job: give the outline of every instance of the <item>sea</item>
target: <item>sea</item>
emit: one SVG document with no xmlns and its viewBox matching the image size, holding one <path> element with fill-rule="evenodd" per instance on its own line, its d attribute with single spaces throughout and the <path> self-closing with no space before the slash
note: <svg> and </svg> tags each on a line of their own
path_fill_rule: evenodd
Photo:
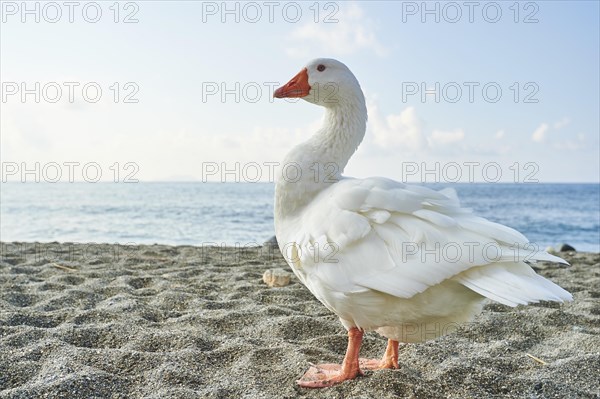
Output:
<svg viewBox="0 0 600 399">
<path fill-rule="evenodd" d="M 96 183 L 29 183 L 9 182 L 0 185 L 0 240 L 4 242 L 59 242 L 194 245 L 246 245 L 261 244 L 274 235 L 273 216 L 273 197 L 274 185 L 270 183 L 206 183 L 196 182 Z M 451 186 L 455 188 L 464 207 L 470 208 L 478 215 L 516 229 L 541 248 L 567 243 L 579 251 L 600 252 L 600 184 L 518 184 L 466 183 L 462 184 L 433 184 L 428 186 L 437 189 Z"/>
</svg>

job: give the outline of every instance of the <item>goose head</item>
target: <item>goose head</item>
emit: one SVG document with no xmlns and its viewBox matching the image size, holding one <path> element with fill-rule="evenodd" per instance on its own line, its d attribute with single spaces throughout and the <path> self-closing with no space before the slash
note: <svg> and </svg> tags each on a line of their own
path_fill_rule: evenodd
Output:
<svg viewBox="0 0 600 399">
<path fill-rule="evenodd" d="M 364 96 L 357 79 L 347 66 L 338 60 L 327 58 L 319 58 L 309 62 L 302 70 L 287 83 L 283 86 L 274 91 L 274 98 L 301 98 L 311 103 L 329 108 L 336 108 L 347 103 L 358 101 L 364 103 Z"/>
</svg>

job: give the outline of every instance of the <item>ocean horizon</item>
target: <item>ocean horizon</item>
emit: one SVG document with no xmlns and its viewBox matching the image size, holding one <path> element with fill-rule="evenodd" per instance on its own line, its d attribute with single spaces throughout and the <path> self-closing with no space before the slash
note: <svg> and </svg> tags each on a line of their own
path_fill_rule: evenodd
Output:
<svg viewBox="0 0 600 399">
<path fill-rule="evenodd" d="M 273 183 L 207 183 L 191 182 L 91 183 L 3 183 L 0 192 L 0 239 L 5 242 L 59 242 L 184 245 L 218 245 L 239 246 L 261 244 L 274 235 L 273 218 Z M 567 242 L 579 251 L 600 252 L 600 185 L 595 183 L 544 183 L 526 184 L 504 183 L 458 183 L 454 184 L 423 184 L 436 189 L 451 187 L 455 188 L 463 206 L 472 209 L 475 214 L 516 229 L 542 249 Z"/>
</svg>

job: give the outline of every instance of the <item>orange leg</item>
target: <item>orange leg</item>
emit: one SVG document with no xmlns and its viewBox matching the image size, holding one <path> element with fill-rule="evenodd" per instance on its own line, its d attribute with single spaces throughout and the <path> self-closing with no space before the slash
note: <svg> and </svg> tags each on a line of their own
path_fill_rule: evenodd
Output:
<svg viewBox="0 0 600 399">
<path fill-rule="evenodd" d="M 393 340 L 389 339 L 386 350 L 381 360 L 373 359 L 360 359 L 360 367 L 367 370 L 390 369 L 399 369 L 398 360 L 398 349 L 399 345 L 398 341 Z"/>
<path fill-rule="evenodd" d="M 356 327 L 352 327 L 348 332 L 348 346 L 347 351 L 341 366 L 336 364 L 324 364 L 311 366 L 301 379 L 297 381 L 299 386 L 307 388 L 320 388 L 332 386 L 340 383 L 346 380 L 354 379 L 359 375 L 363 375 L 359 365 L 359 353 L 364 331 Z"/>
</svg>

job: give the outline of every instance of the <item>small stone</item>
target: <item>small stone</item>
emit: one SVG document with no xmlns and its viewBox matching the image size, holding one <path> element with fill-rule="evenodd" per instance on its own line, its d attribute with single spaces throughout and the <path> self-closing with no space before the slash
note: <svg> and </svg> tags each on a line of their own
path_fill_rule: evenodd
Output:
<svg viewBox="0 0 600 399">
<path fill-rule="evenodd" d="M 556 253 L 556 251 L 552 246 L 548 246 L 545 250 L 547 253 L 554 254 Z"/>
<path fill-rule="evenodd" d="M 575 248 L 570 245 L 565 243 L 561 245 L 559 251 L 561 252 L 576 251 Z"/>
<path fill-rule="evenodd" d="M 265 246 L 277 247 L 278 245 L 277 239 L 276 236 L 273 236 L 263 243 L 264 247 Z"/>
<path fill-rule="evenodd" d="M 270 287 L 281 287 L 289 285 L 290 281 L 291 274 L 287 272 L 281 268 L 276 269 L 270 269 L 265 271 L 263 275 L 263 281 Z"/>
</svg>

